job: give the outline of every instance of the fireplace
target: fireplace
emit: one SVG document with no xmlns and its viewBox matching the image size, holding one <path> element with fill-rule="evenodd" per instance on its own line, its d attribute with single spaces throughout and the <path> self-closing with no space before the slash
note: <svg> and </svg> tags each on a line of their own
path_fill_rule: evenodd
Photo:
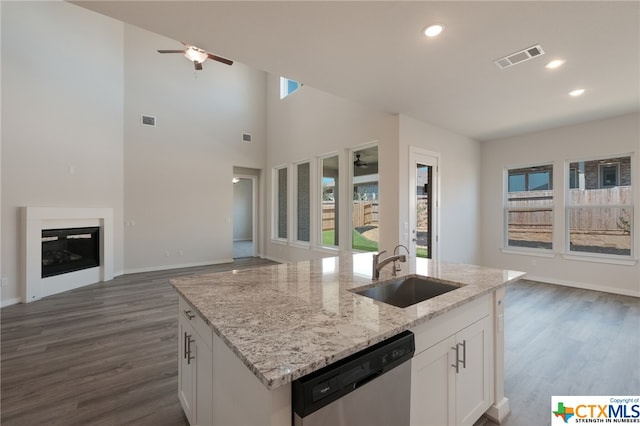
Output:
<svg viewBox="0 0 640 426">
<path fill-rule="evenodd" d="M 114 275 L 114 240 L 113 209 L 107 208 L 45 207 L 22 207 L 23 251 L 21 261 L 24 269 L 22 302 L 32 302 L 44 297 L 92 284 L 113 279 Z"/>
<path fill-rule="evenodd" d="M 86 228 L 42 229 L 42 278 L 48 277 L 100 266 L 99 239 L 99 227 L 90 227 Z"/>
</svg>

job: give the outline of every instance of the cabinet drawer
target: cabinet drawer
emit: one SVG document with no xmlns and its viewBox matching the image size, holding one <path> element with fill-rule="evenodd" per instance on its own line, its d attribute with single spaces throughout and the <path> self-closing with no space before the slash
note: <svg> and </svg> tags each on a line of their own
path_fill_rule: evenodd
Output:
<svg viewBox="0 0 640 426">
<path fill-rule="evenodd" d="M 442 315 L 417 326 L 411 329 L 415 336 L 415 355 L 423 351 L 454 334 L 477 321 L 490 314 L 492 307 L 492 292 L 482 297 L 452 310 Z"/>
<path fill-rule="evenodd" d="M 179 313 L 183 318 L 187 320 L 205 344 L 211 349 L 212 345 L 213 330 L 209 326 L 195 310 L 181 297 L 179 299 Z"/>
</svg>

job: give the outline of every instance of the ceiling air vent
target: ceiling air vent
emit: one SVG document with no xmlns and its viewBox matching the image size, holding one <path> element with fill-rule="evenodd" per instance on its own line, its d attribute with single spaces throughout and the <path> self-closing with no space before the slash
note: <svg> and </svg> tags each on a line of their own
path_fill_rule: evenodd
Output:
<svg viewBox="0 0 640 426">
<path fill-rule="evenodd" d="M 252 135 L 247 133 L 243 133 L 242 136 L 242 141 L 244 142 L 248 142 L 248 143 L 252 142 Z"/>
<path fill-rule="evenodd" d="M 494 62 L 499 68 L 504 69 L 512 66 L 529 60 L 536 57 L 544 54 L 544 52 L 540 45 L 535 45 L 535 46 L 516 52 L 502 58 L 495 60 Z"/>
<path fill-rule="evenodd" d="M 155 126 L 156 118 L 157 117 L 152 116 L 142 115 L 141 118 L 141 123 L 142 125 Z"/>
</svg>

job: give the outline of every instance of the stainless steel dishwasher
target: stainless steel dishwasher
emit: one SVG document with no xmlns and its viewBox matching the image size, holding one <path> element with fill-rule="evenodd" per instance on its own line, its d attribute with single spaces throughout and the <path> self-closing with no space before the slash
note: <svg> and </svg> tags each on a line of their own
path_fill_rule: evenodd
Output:
<svg viewBox="0 0 640 426">
<path fill-rule="evenodd" d="M 294 381 L 292 387 L 293 425 L 298 426 L 328 425 L 369 426 L 400 426 L 409 424 L 411 377 L 411 359 L 415 350 L 415 346 L 413 333 L 406 331 L 315 372 Z"/>
</svg>

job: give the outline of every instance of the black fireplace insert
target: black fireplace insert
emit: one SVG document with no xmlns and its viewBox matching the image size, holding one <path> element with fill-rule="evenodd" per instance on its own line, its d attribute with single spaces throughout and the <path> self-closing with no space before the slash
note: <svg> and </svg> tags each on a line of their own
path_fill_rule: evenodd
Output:
<svg viewBox="0 0 640 426">
<path fill-rule="evenodd" d="M 99 227 L 51 229 L 42 230 L 42 278 L 44 278 L 90 268 L 100 266 L 99 231 Z"/>
</svg>

